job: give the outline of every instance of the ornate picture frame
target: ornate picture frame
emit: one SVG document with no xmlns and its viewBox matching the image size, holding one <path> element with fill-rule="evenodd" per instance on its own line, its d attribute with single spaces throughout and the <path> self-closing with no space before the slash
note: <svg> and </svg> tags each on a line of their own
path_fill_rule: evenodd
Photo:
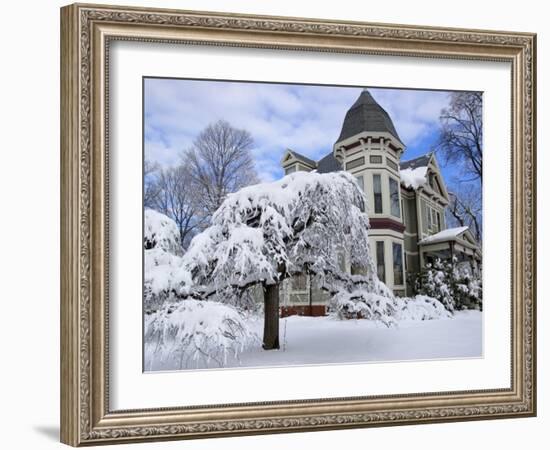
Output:
<svg viewBox="0 0 550 450">
<path fill-rule="evenodd" d="M 61 8 L 61 441 L 73 446 L 270 433 L 534 416 L 536 412 L 536 42 L 536 35 L 528 33 L 441 28 L 234 14 L 75 4 Z M 511 384 L 509 388 L 302 400 L 269 401 L 201 406 L 186 406 L 132 410 L 114 410 L 110 407 L 109 362 L 109 192 L 109 46 L 116 41 L 128 41 L 303 51 L 458 60 L 508 62 L 511 66 L 511 118 L 512 146 L 511 303 Z"/>
</svg>

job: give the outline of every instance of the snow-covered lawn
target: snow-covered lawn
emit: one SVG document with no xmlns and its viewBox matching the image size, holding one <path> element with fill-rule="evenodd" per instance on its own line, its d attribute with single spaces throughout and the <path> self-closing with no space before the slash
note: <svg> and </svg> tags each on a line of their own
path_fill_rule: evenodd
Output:
<svg viewBox="0 0 550 450">
<path fill-rule="evenodd" d="M 456 313 L 452 319 L 446 319 L 419 321 L 400 321 L 398 326 L 389 328 L 379 323 L 361 319 L 357 320 L 340 320 L 330 317 L 314 317 L 292 316 L 280 320 L 280 350 L 263 351 L 260 342 L 246 350 L 240 355 L 239 360 L 231 357 L 223 367 L 256 367 L 319 364 L 433 359 L 482 357 L 482 313 L 478 311 L 462 311 Z M 160 362 L 156 357 L 152 365 L 148 365 L 147 370 L 179 370 L 180 358 Z M 253 319 L 250 324 L 252 329 L 261 337 L 263 328 L 263 319 Z M 213 362 L 207 367 L 218 368 L 219 364 Z M 145 360 L 151 362 L 151 354 L 147 352 Z M 191 361 L 187 369 L 197 368 Z M 204 368 L 204 362 L 198 368 Z"/>
</svg>

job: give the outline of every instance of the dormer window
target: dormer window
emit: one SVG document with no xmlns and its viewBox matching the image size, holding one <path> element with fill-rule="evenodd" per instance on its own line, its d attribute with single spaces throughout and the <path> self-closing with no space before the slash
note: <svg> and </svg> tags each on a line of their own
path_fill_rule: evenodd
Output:
<svg viewBox="0 0 550 450">
<path fill-rule="evenodd" d="M 297 165 L 295 164 L 291 166 L 290 166 L 285 169 L 285 174 L 287 175 L 289 174 L 297 171 Z"/>
</svg>

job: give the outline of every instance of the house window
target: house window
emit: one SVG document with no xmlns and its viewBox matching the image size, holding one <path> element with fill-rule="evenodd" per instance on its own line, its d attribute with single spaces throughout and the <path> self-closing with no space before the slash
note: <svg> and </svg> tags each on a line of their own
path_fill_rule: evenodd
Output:
<svg viewBox="0 0 550 450">
<path fill-rule="evenodd" d="M 400 218 L 401 216 L 400 210 L 399 191 L 399 186 L 397 181 L 393 178 L 389 178 L 390 198 L 390 204 L 391 206 L 390 211 L 393 216 Z"/>
<path fill-rule="evenodd" d="M 363 176 L 357 176 L 356 179 L 359 186 L 362 192 L 364 193 L 364 181 Z M 362 200 L 360 206 L 359 206 L 361 211 L 364 212 L 365 210 L 365 204 L 364 200 Z"/>
<path fill-rule="evenodd" d="M 361 157 L 346 163 L 346 170 L 348 170 L 353 169 L 362 165 L 364 165 L 365 161 L 365 157 Z"/>
<path fill-rule="evenodd" d="M 297 170 L 297 166 L 296 165 L 292 165 L 292 166 L 286 168 L 285 170 L 285 174 L 289 174 L 296 171 Z"/>
<path fill-rule="evenodd" d="M 293 275 L 292 280 L 292 290 L 295 291 L 306 291 L 307 289 L 307 275 L 304 273 L 301 273 Z"/>
<path fill-rule="evenodd" d="M 384 245 L 384 241 L 376 241 L 376 253 L 377 273 L 378 277 L 381 281 L 385 283 L 385 262 Z"/>
<path fill-rule="evenodd" d="M 427 223 L 428 231 L 433 232 L 437 232 L 441 231 L 441 212 L 436 209 L 428 205 L 426 207 Z"/>
<path fill-rule="evenodd" d="M 370 155 L 369 159 L 370 163 L 375 164 L 381 164 L 382 162 L 382 156 L 380 155 Z"/>
<path fill-rule="evenodd" d="M 398 171 L 398 167 L 396 163 L 392 159 L 388 158 L 386 158 L 386 162 L 389 167 L 396 171 Z"/>
<path fill-rule="evenodd" d="M 429 175 L 429 184 L 432 189 L 435 189 L 434 180 L 434 175 L 435 174 L 431 173 Z"/>
<path fill-rule="evenodd" d="M 392 245 L 393 261 L 393 265 L 394 285 L 403 285 L 403 264 L 402 245 L 398 243 L 393 242 Z"/>
<path fill-rule="evenodd" d="M 373 181 L 374 203 L 374 212 L 378 214 L 382 213 L 382 196 L 381 175 L 379 174 L 373 174 Z"/>
</svg>

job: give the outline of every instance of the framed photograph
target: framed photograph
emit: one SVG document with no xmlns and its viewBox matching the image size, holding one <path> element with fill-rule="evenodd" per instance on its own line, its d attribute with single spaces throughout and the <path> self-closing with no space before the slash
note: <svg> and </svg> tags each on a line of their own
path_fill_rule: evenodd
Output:
<svg viewBox="0 0 550 450">
<path fill-rule="evenodd" d="M 536 414 L 535 281 L 536 35 L 528 33 L 457 29 L 76 4 L 61 8 L 61 236 L 61 441 L 69 445 L 84 445 L 532 416 Z"/>
</svg>

